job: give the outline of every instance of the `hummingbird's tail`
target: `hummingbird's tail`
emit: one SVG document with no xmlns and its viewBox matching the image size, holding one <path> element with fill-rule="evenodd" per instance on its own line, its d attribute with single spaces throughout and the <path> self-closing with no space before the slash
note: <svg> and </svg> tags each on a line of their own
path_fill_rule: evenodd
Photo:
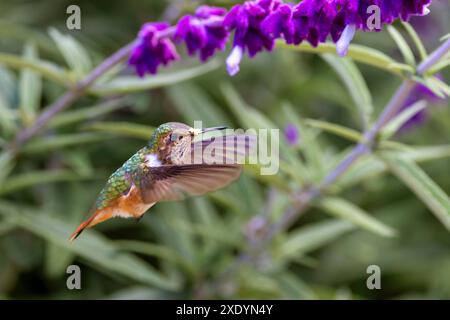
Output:
<svg viewBox="0 0 450 320">
<path fill-rule="evenodd" d="M 112 214 L 109 209 L 105 209 L 107 210 L 101 210 L 97 211 L 87 220 L 80 224 L 76 230 L 72 234 L 69 239 L 70 242 L 73 242 L 86 228 L 90 228 L 102 222 L 111 218 Z"/>
</svg>

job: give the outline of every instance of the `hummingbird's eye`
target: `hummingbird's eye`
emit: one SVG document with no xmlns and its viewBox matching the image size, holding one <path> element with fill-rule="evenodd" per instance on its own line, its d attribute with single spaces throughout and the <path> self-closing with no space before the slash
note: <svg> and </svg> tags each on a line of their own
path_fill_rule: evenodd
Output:
<svg viewBox="0 0 450 320">
<path fill-rule="evenodd" d="M 178 139 L 178 135 L 176 134 L 172 134 L 170 137 L 170 141 L 173 142 L 177 141 Z"/>
</svg>

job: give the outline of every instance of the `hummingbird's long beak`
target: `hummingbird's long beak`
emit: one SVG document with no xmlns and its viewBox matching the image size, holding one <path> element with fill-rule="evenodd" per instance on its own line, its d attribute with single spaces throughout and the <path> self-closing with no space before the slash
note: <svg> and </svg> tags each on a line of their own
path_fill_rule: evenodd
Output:
<svg viewBox="0 0 450 320">
<path fill-rule="evenodd" d="M 201 129 L 200 133 L 204 133 L 214 131 L 220 130 L 224 130 L 228 128 L 227 126 L 217 126 L 219 127 L 214 127 Z"/>
<path fill-rule="evenodd" d="M 206 128 L 202 129 L 192 128 L 190 131 L 193 136 L 196 136 L 203 133 L 214 131 L 227 129 L 229 127 L 223 126 L 220 126 L 216 127 Z"/>
</svg>

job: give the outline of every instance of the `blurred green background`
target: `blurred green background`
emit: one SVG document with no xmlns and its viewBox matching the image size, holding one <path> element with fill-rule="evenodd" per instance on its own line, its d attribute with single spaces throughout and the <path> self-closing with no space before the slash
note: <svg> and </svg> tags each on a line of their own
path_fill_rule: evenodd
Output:
<svg viewBox="0 0 450 320">
<path fill-rule="evenodd" d="M 243 61 L 240 74 L 234 78 L 227 76 L 224 64 L 226 52 L 202 67 L 195 58 L 186 58 L 152 78 L 136 79 L 130 69 L 123 65 L 114 70 L 68 110 L 57 115 L 42 132 L 23 147 L 17 157 L 11 158 L 5 147 L 17 132 L 32 123 L 43 109 L 102 60 L 135 37 L 142 22 L 161 19 L 173 21 L 200 3 L 230 6 L 232 1 L 49 1 L 1 0 L 0 5 L 0 209 L 0 298 L 61 299 L 244 298 L 305 299 L 450 298 L 450 232 L 416 195 L 387 170 L 386 164 L 374 155 L 365 157 L 285 233 L 277 235 L 262 256 L 244 265 L 236 265 L 236 258 L 241 252 L 252 253 L 248 243 L 248 222 L 257 215 L 275 222 L 290 205 L 290 191 L 317 184 L 355 144 L 344 128 L 361 132 L 363 128 L 358 110 L 358 101 L 371 101 L 376 116 L 402 81 L 398 76 L 365 64 L 342 63 L 334 57 L 280 49 Z M 284 129 L 291 122 L 300 130 L 300 143 L 291 146 L 283 139 L 281 147 L 281 170 L 277 176 L 262 177 L 249 167 L 238 182 L 209 196 L 192 198 L 182 202 L 157 204 L 138 222 L 119 219 L 112 220 L 84 233 L 74 245 L 66 239 L 87 213 L 108 176 L 146 142 L 153 127 L 168 121 L 192 123 L 201 119 L 206 126 L 225 125 L 238 128 L 269 127 Z M 405 154 L 413 160 L 449 195 L 450 191 L 450 111 L 448 101 L 429 106 L 430 116 L 427 121 L 395 136 Z M 429 52 L 440 44 L 439 38 L 450 31 L 449 1 L 434 1 L 429 17 L 413 18 L 412 22 Z M 358 34 L 354 42 L 380 50 L 399 62 L 403 60 L 395 41 L 385 32 Z M 339 72 L 339 66 L 357 67 L 372 95 L 363 99 Z M 70 291 L 66 286 L 66 268 L 72 264 L 80 265 L 82 272 L 82 289 Z M 82 30 L 72 31 L 66 29 L 66 8 L 72 4 L 80 5 Z M 380 266 L 382 274 L 382 290 L 368 290 L 366 268 L 373 264 Z M 398 28 L 414 49 L 402 25 Z M 35 69 L 27 68 L 26 61 L 34 62 Z M 442 72 L 443 79 L 450 79 L 448 72 Z M 330 123 L 341 126 L 331 130 Z"/>
</svg>

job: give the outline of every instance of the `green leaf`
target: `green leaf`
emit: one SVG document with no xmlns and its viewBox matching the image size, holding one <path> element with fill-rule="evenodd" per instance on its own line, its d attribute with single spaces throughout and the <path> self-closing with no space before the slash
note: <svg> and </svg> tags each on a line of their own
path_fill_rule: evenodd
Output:
<svg viewBox="0 0 450 320">
<path fill-rule="evenodd" d="M 192 265 L 174 250 L 168 247 L 156 244 L 143 242 L 139 241 L 125 240 L 118 240 L 113 242 L 115 246 L 121 250 L 137 253 L 159 258 L 175 264 L 179 265 L 192 274 L 195 274 L 195 270 L 194 270 Z"/>
<path fill-rule="evenodd" d="M 421 162 L 440 159 L 450 157 L 450 145 L 438 145 L 436 146 L 416 147 L 408 152 L 404 152 L 402 156 L 411 161 L 416 162 Z"/>
<path fill-rule="evenodd" d="M 42 81 L 40 75 L 32 71 L 27 69 L 22 69 L 20 76 L 20 106 L 21 114 L 23 122 L 26 126 L 30 125 L 34 120 L 40 106 L 42 93 Z M 24 58 L 33 61 L 38 61 L 38 54 L 36 48 L 33 44 L 29 43 L 24 47 Z"/>
<path fill-rule="evenodd" d="M 39 185 L 43 185 L 47 183 L 59 182 L 66 181 L 76 181 L 80 180 L 91 179 L 96 176 L 92 176 L 84 177 L 74 173 L 68 170 L 47 170 L 45 171 L 27 172 L 15 175 L 3 182 L 0 186 L 0 195 L 2 195 L 17 191 L 26 188 L 33 186 Z"/>
<path fill-rule="evenodd" d="M 329 220 L 308 225 L 291 232 L 285 240 L 281 244 L 279 249 L 280 257 L 287 258 L 304 255 L 330 243 L 346 233 L 355 229 L 355 226 L 347 221 L 337 220 Z"/>
<path fill-rule="evenodd" d="M 423 100 L 420 100 L 404 110 L 390 121 L 383 129 L 381 133 L 381 139 L 385 140 L 390 138 L 397 133 L 400 128 L 412 118 L 427 107 L 427 102 Z"/>
<path fill-rule="evenodd" d="M 68 251 L 72 252 L 88 262 L 97 266 L 96 270 L 106 272 L 112 272 L 140 283 L 169 290 L 176 290 L 180 284 L 168 278 L 148 264 L 134 255 L 122 251 L 115 246 L 113 242 L 109 241 L 94 230 L 87 232 L 73 243 L 71 243 L 67 240 L 74 227 L 56 218 L 52 218 L 39 210 L 20 207 L 1 200 L 0 205 L 0 214 L 16 225 L 29 231 L 44 239 L 50 243 L 55 244 Z"/>
<path fill-rule="evenodd" d="M 227 101 L 231 111 L 238 118 L 241 125 L 248 128 L 253 128 L 257 129 L 261 128 L 268 129 L 278 127 L 270 119 L 256 109 L 251 107 L 245 102 L 241 96 L 236 90 L 230 83 L 226 83 L 221 85 L 221 90 Z"/>
<path fill-rule="evenodd" d="M 0 186 L 2 185 L 5 179 L 6 179 L 13 169 L 15 165 L 14 161 L 13 163 L 14 157 L 12 153 L 7 151 L 4 151 L 0 153 Z"/>
<path fill-rule="evenodd" d="M 8 107 L 6 101 L 1 92 L 0 93 L 0 115 L 1 113 L 0 122 L 0 128 L 4 135 L 7 136 L 11 135 L 11 134 L 17 130 L 17 126 L 15 122 L 17 117 L 16 118 L 17 113 L 15 111 Z M 2 140 L 0 144 L 0 146 L 6 144 L 6 141 L 1 138 Z"/>
<path fill-rule="evenodd" d="M 396 235 L 396 231 L 378 220 L 374 218 L 368 213 L 363 210 L 352 203 L 345 200 L 341 198 L 333 197 L 326 197 L 321 199 L 318 205 L 321 209 L 338 218 L 346 220 L 361 228 L 369 231 L 381 236 L 386 237 L 391 237 Z"/>
<path fill-rule="evenodd" d="M 441 92 L 445 99 L 445 96 L 450 97 L 450 86 L 436 77 L 432 77 L 427 79 L 429 84 L 431 83 L 433 87 L 434 87 Z"/>
<path fill-rule="evenodd" d="M 7 69 L 0 66 L 0 130 L 0 134 L 3 134 L 3 138 L 6 138 L 12 136 L 18 128 L 17 122 L 16 120 L 18 117 L 17 109 L 13 109 L 16 104 L 16 80 L 14 74 Z M 6 141 L 2 141 L 0 145 L 6 144 Z"/>
<path fill-rule="evenodd" d="M 190 223 L 186 221 L 174 221 L 174 225 L 179 232 L 185 234 L 189 234 L 196 235 L 200 237 L 204 238 L 208 241 L 215 241 L 219 243 L 223 243 L 238 248 L 240 239 L 234 233 L 229 230 L 224 230 L 220 225 L 216 226 L 212 226 L 206 227 L 202 224 L 198 224 Z"/>
<path fill-rule="evenodd" d="M 231 120 L 223 110 L 202 90 L 194 84 L 190 83 L 182 83 L 167 89 L 170 98 L 178 112 L 182 115 L 184 120 L 193 126 L 194 121 L 202 120 L 204 127 L 208 127 L 222 125 L 230 126 Z"/>
<path fill-rule="evenodd" d="M 95 169 L 92 164 L 88 153 L 82 153 L 77 150 L 66 150 L 62 155 L 61 161 L 76 173 L 81 176 L 86 176 L 93 175 L 99 169 Z"/>
<path fill-rule="evenodd" d="M 265 115 L 261 112 L 245 103 L 237 91 L 228 83 L 221 85 L 221 89 L 227 101 L 227 104 L 231 111 L 240 122 L 243 127 L 255 129 L 263 129 L 268 130 L 273 129 L 277 129 L 277 126 Z M 280 169 L 284 170 L 286 168 L 282 163 L 287 163 L 291 170 L 286 172 L 299 182 L 300 184 L 304 182 L 305 177 L 308 177 L 308 170 L 298 158 L 295 151 L 287 145 L 285 140 L 280 137 L 279 142 L 280 155 L 286 159 L 286 162 L 285 162 L 280 159 Z M 263 135 L 258 135 L 258 143 L 264 144 L 268 146 L 267 148 L 269 151 L 270 145 L 267 141 L 271 138 L 269 133 L 266 140 Z"/>
<path fill-rule="evenodd" d="M 211 62 L 198 66 L 183 70 L 166 73 L 162 73 L 157 75 L 141 78 L 134 76 L 121 76 L 115 78 L 109 82 L 94 85 L 90 92 L 102 96 L 107 95 L 131 93 L 169 86 L 184 81 L 186 81 L 210 72 L 216 69 L 221 65 L 216 59 Z"/>
<path fill-rule="evenodd" d="M 72 83 L 72 79 L 66 71 L 60 67 L 50 62 L 41 60 L 32 60 L 14 55 L 10 54 L 0 53 L 0 63 L 16 69 L 22 69 L 26 68 L 40 74 L 45 77 L 58 83 L 69 87 Z"/>
<path fill-rule="evenodd" d="M 282 110 L 285 117 L 285 123 L 290 123 L 295 125 L 299 131 L 299 135 L 301 140 L 301 146 L 300 148 L 304 154 L 308 169 L 309 177 L 316 181 L 322 178 L 325 174 L 326 167 L 324 162 L 326 161 L 323 151 L 317 139 L 317 134 L 316 130 L 307 127 L 304 120 L 299 118 L 291 104 L 283 103 Z M 297 161 L 301 161 L 299 158 Z"/>
<path fill-rule="evenodd" d="M 410 23 L 402 21 L 402 24 L 405 29 L 414 43 L 418 51 L 420 57 L 422 61 L 426 59 L 428 55 L 427 53 L 424 45 L 417 33 Z"/>
<path fill-rule="evenodd" d="M 32 140 L 22 148 L 21 152 L 28 154 L 33 154 L 47 152 L 54 150 L 80 145 L 83 145 L 89 143 L 93 143 L 107 140 L 112 138 L 112 136 L 101 133 L 75 133 L 43 138 L 36 138 Z"/>
<path fill-rule="evenodd" d="M 71 251 L 66 250 L 58 245 L 53 243 L 48 243 L 46 249 L 46 254 L 44 262 L 44 271 L 47 276 L 51 278 L 56 278 L 66 273 L 66 268 L 72 263 L 70 262 L 74 260 L 75 256 Z"/>
<path fill-rule="evenodd" d="M 426 75 L 434 75 L 439 72 L 450 66 L 450 58 L 446 58 L 448 59 L 443 59 L 431 67 L 426 73 Z"/>
<path fill-rule="evenodd" d="M 95 123 L 84 126 L 85 129 L 121 136 L 135 138 L 143 140 L 149 140 L 155 128 L 149 126 L 132 123 L 126 122 L 97 122 Z"/>
<path fill-rule="evenodd" d="M 355 130 L 336 124 L 325 121 L 312 119 L 306 119 L 305 122 L 306 125 L 311 127 L 316 128 L 335 135 L 346 139 L 352 141 L 357 142 L 361 141 L 362 137 L 361 133 Z"/>
<path fill-rule="evenodd" d="M 371 121 L 373 112 L 372 97 L 365 81 L 362 75 L 354 63 L 349 58 L 340 58 L 330 54 L 323 54 L 322 57 L 326 62 L 332 66 L 342 80 L 351 96 L 356 108 L 360 115 L 364 125 L 364 127 L 368 127 Z"/>
<path fill-rule="evenodd" d="M 160 241 L 165 245 L 173 248 L 186 260 L 198 267 L 196 257 L 195 239 L 191 234 L 178 231 L 177 226 L 184 223 L 190 223 L 188 212 L 184 203 L 180 202 L 164 202 L 157 205 L 154 210 L 155 215 L 150 226 L 157 236 Z M 159 212 L 163 214 L 158 214 Z"/>
<path fill-rule="evenodd" d="M 72 71 L 74 71 L 78 78 L 80 78 L 88 73 L 92 68 L 92 62 L 86 49 L 75 39 L 69 35 L 65 35 L 61 33 L 55 28 L 50 28 L 49 33 L 52 38 Z"/>
<path fill-rule="evenodd" d="M 17 40 L 21 43 L 32 41 L 37 45 L 40 51 L 44 51 L 50 55 L 54 55 L 57 51 L 51 39 L 44 34 L 41 30 L 36 28 L 29 24 L 25 25 L 18 20 L 16 22 L 12 21 L 14 19 L 8 19 L 2 18 L 0 21 L 0 37 L 3 39 L 11 38 L 9 39 Z"/>
<path fill-rule="evenodd" d="M 400 155 L 392 153 L 384 153 L 380 155 L 394 175 L 395 175 L 420 198 L 450 232 L 450 199 L 446 193 L 418 166 L 413 162 Z"/>
<path fill-rule="evenodd" d="M 285 294 L 287 299 L 300 299 L 304 300 L 305 299 L 309 300 L 318 299 L 317 295 L 314 292 L 310 287 L 299 278 L 296 274 L 292 272 L 287 271 L 275 276 L 279 284 L 280 288 Z"/>
<path fill-rule="evenodd" d="M 48 127 L 53 129 L 58 127 L 70 125 L 76 123 L 94 119 L 103 115 L 110 113 L 126 106 L 127 106 L 127 99 L 113 99 L 93 106 L 65 112 L 58 114 L 49 122 Z"/>
<path fill-rule="evenodd" d="M 441 43 L 442 42 L 450 38 L 450 33 L 449 33 L 445 35 L 440 38 Z"/>
<path fill-rule="evenodd" d="M 0 222 L 0 237 L 1 237 L 7 234 L 17 228 L 16 227 L 13 223 L 12 223 L 8 221 L 5 221 L 5 219 L 2 219 Z"/>
<path fill-rule="evenodd" d="M 166 300 L 175 299 L 180 296 L 175 293 L 169 292 L 164 290 L 158 289 L 149 288 L 145 286 L 128 286 L 123 289 L 121 289 L 112 293 L 108 292 L 106 294 L 102 299 L 107 300 L 121 300 L 119 301 L 128 300 Z"/>
<path fill-rule="evenodd" d="M 379 159 L 374 157 L 365 157 L 353 165 L 349 170 L 335 185 L 339 188 L 347 188 L 362 181 L 376 177 L 387 172 L 388 169 L 385 163 Z M 419 147 L 402 152 L 402 155 L 407 159 L 414 162 L 423 162 L 446 158 L 450 158 L 450 145 L 443 145 L 441 146 Z"/>
<path fill-rule="evenodd" d="M 397 45 L 406 63 L 407 63 L 412 66 L 416 64 L 413 52 L 404 38 L 401 34 L 396 28 L 391 25 L 390 24 L 387 28 L 390 35 Z"/>
<path fill-rule="evenodd" d="M 358 62 L 373 66 L 400 76 L 406 71 L 414 74 L 414 68 L 406 64 L 399 63 L 380 51 L 360 45 L 355 44 L 351 44 L 348 50 L 347 57 L 348 57 Z M 313 53 L 317 54 L 322 53 L 327 53 L 336 54 L 336 48 L 335 44 L 329 42 L 320 44 L 316 47 L 312 47 L 309 43 L 303 43 L 299 45 L 289 45 L 282 41 L 277 41 L 277 47 L 288 49 L 295 51 Z"/>
<path fill-rule="evenodd" d="M 441 83 L 440 80 L 435 77 L 431 76 L 431 77 L 422 78 L 414 77 L 414 80 L 422 84 L 428 88 L 430 90 L 437 96 L 440 98 L 445 99 L 446 95 L 446 91 L 445 87 L 446 85 Z"/>
</svg>

